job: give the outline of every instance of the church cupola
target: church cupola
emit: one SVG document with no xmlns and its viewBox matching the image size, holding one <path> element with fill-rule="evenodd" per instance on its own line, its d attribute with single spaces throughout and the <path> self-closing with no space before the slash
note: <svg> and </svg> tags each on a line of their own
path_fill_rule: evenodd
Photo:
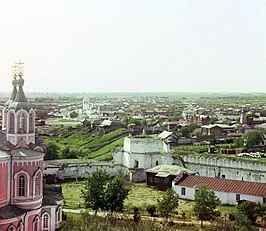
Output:
<svg viewBox="0 0 266 231">
<path fill-rule="evenodd" d="M 11 96 L 10 102 L 6 108 L 5 112 L 6 122 L 5 120 L 6 126 L 6 132 L 7 140 L 14 145 L 17 145 L 20 141 L 24 141 L 27 144 L 31 143 L 35 143 L 35 132 L 34 134 L 35 126 L 35 112 L 30 103 L 29 104 L 23 90 L 24 80 L 22 77 L 23 75 L 23 63 L 19 62 L 16 67 L 16 69 L 12 83 L 14 87 Z"/>
</svg>

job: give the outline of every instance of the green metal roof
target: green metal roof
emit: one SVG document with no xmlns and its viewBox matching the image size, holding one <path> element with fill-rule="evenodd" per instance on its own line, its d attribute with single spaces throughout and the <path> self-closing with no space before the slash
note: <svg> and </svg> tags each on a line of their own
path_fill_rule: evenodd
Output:
<svg viewBox="0 0 266 231">
<path fill-rule="evenodd" d="M 175 165 L 160 165 L 146 170 L 146 172 L 154 173 L 158 173 L 157 174 L 156 176 L 163 177 L 167 177 L 169 175 L 177 175 L 183 172 L 190 174 L 195 174 L 196 172 L 192 170 L 185 168 L 181 166 Z"/>
<path fill-rule="evenodd" d="M 10 156 L 5 152 L 0 150 L 0 158 L 5 158 Z"/>
<path fill-rule="evenodd" d="M 17 111 L 21 109 L 25 109 L 24 110 L 28 111 L 33 107 L 27 102 L 13 102 L 9 104 L 8 109 L 15 109 L 13 110 Z"/>
<path fill-rule="evenodd" d="M 211 128 L 216 127 L 216 126 L 222 128 L 232 128 L 235 126 L 230 126 L 226 124 L 208 124 L 210 125 L 205 125 L 201 127 L 204 128 L 209 128 L 207 129 Z"/>
<path fill-rule="evenodd" d="M 36 156 L 37 157 L 43 155 L 44 153 L 37 152 L 32 150 L 24 149 L 16 149 L 11 151 L 11 155 L 15 157 L 32 157 Z"/>
</svg>

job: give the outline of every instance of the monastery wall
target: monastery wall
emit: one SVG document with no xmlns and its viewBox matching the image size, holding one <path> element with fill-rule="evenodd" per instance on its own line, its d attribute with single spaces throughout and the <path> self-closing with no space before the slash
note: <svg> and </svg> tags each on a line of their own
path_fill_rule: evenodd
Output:
<svg viewBox="0 0 266 231">
<path fill-rule="evenodd" d="M 242 160 L 238 160 L 227 158 L 211 158 L 213 157 L 208 158 L 200 156 L 194 155 L 182 155 L 182 159 L 184 160 L 185 167 L 189 169 L 193 170 L 197 172 L 202 176 L 215 177 L 228 179 L 248 181 L 266 183 L 266 164 L 255 162 L 251 162 Z"/>
<path fill-rule="evenodd" d="M 65 163 L 59 163 L 55 165 L 47 164 L 49 163 L 44 163 L 44 172 L 43 170 L 44 175 L 46 174 L 55 175 L 58 179 L 62 179 L 62 180 L 70 178 L 85 178 L 87 177 L 98 168 L 101 168 L 106 170 L 109 175 L 113 176 L 118 173 L 122 171 L 122 172 L 126 172 L 128 170 L 121 165 L 116 165 L 110 162 L 98 162 L 96 163 L 79 164 L 81 163 L 74 164 L 72 163 L 67 164 Z"/>
</svg>

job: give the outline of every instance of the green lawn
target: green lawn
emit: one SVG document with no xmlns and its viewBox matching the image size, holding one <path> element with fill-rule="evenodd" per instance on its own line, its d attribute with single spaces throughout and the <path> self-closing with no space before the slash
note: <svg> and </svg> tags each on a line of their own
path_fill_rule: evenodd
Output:
<svg viewBox="0 0 266 231">
<path fill-rule="evenodd" d="M 70 180 L 72 181 L 67 181 L 63 183 L 62 184 L 62 189 L 64 197 L 64 200 L 63 207 L 69 209 L 76 209 L 83 208 L 83 203 L 81 189 L 82 191 L 83 187 L 84 180 L 74 181 L 76 180 Z"/>
<path fill-rule="evenodd" d="M 149 205 L 156 205 L 159 198 L 161 198 L 164 192 L 146 186 L 146 183 L 132 183 L 132 189 L 124 203 L 124 209 L 126 213 L 132 213 L 134 208 L 138 207 L 142 215 L 148 215 L 146 208 Z M 64 208 L 73 209 L 78 209 L 83 207 L 83 201 L 81 195 L 81 190 L 83 187 L 84 180 L 74 181 L 67 181 L 62 184 L 64 197 L 65 197 Z M 191 201 L 180 199 L 179 202 L 178 215 L 180 218 L 182 211 L 186 212 L 186 215 L 188 220 L 193 217 L 192 210 L 193 202 Z M 218 206 L 218 209 L 222 215 L 231 213 L 236 210 L 236 206 Z"/>
</svg>

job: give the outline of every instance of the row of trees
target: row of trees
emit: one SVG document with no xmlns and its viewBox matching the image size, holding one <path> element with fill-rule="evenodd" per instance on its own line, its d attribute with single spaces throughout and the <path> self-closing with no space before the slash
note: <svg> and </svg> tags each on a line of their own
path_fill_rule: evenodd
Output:
<svg viewBox="0 0 266 231">
<path fill-rule="evenodd" d="M 122 212 L 123 208 L 123 204 L 131 188 L 130 183 L 121 175 L 110 178 L 106 171 L 101 169 L 97 169 L 88 177 L 86 179 L 82 193 L 85 204 L 85 208 L 91 208 L 94 210 L 96 215 L 99 210 L 104 211 L 109 211 L 112 213 L 116 211 Z M 194 205 L 193 210 L 196 216 L 202 221 L 214 219 L 219 214 L 215 207 L 220 204 L 220 200 L 215 196 L 214 192 L 208 190 L 207 187 L 202 187 L 195 193 L 195 201 Z M 179 205 L 179 197 L 177 193 L 171 188 L 165 192 L 162 198 L 158 199 L 157 204 L 157 208 L 160 215 L 168 220 L 169 215 L 175 212 Z M 146 209 L 152 214 L 154 214 L 156 207 L 150 207 Z"/>
<path fill-rule="evenodd" d="M 55 142 L 51 141 L 45 142 L 46 150 L 45 160 L 64 159 L 69 159 L 81 157 L 86 155 L 87 153 L 87 151 L 83 149 L 71 148 L 68 146 L 63 146 L 61 149 Z"/>
<path fill-rule="evenodd" d="M 219 211 L 217 210 L 217 206 L 220 205 L 220 201 L 213 191 L 207 190 L 209 189 L 205 186 L 199 188 L 195 194 L 195 200 L 193 204 L 193 213 L 201 222 L 201 226 L 203 226 L 203 221 L 212 221 L 212 230 L 252 230 L 256 230 L 255 223 L 259 217 L 263 218 L 266 213 L 266 205 L 257 204 L 250 202 L 244 202 L 239 205 L 236 212 L 232 214 L 229 214 L 229 219 L 221 219 Z M 95 210 L 95 216 L 99 210 L 111 212 L 122 212 L 124 200 L 126 199 L 131 188 L 131 183 L 121 175 L 111 178 L 105 170 L 98 169 L 88 177 L 85 182 L 84 189 L 82 192 L 83 198 L 85 202 L 85 208 L 91 208 Z M 153 217 L 157 209 L 161 217 L 168 219 L 171 214 L 177 213 L 177 209 L 179 205 L 179 195 L 170 187 L 161 198 L 157 200 L 157 205 L 149 206 L 148 205 L 147 210 Z M 138 209 L 135 209 L 134 220 L 136 221 L 140 220 L 137 217 Z M 186 215 L 183 211 L 182 218 L 185 220 Z"/>
</svg>

